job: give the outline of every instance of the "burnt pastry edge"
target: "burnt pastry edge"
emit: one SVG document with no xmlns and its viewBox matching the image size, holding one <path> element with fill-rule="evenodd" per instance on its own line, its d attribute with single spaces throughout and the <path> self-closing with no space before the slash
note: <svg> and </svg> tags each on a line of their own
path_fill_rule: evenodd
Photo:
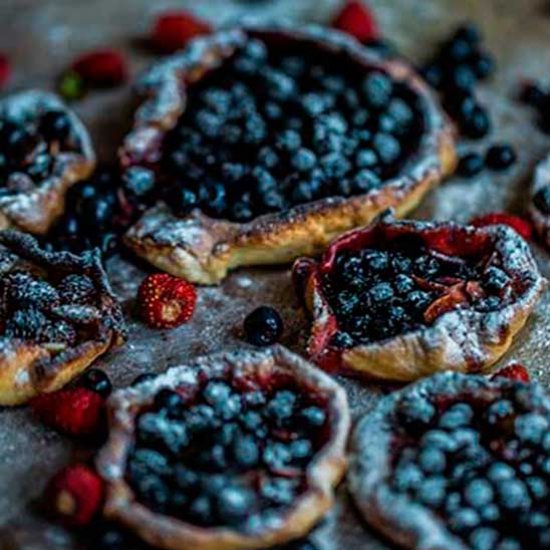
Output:
<svg viewBox="0 0 550 550">
<path fill-rule="evenodd" d="M 184 80 L 189 84 L 201 78 L 204 73 L 217 66 L 246 40 L 247 33 L 276 33 L 287 38 L 307 41 L 334 52 L 345 52 L 360 63 L 387 71 L 393 78 L 406 83 L 421 99 L 426 127 L 417 151 L 409 158 L 400 175 L 384 184 L 380 189 L 348 198 L 331 197 L 297 206 L 283 212 L 263 215 L 243 224 L 210 218 L 197 209 L 183 219 L 175 216 L 168 206 L 161 204 L 147 211 L 125 235 L 125 244 L 138 255 L 162 270 L 198 283 L 218 284 L 229 271 L 240 266 L 285 263 L 301 255 L 319 252 L 336 236 L 350 229 L 367 223 L 388 207 L 394 207 L 398 215 L 403 215 L 415 208 L 426 193 L 454 170 L 456 161 L 454 129 L 427 86 L 408 64 L 401 60 L 383 60 L 364 48 L 357 41 L 339 32 L 312 25 L 297 27 L 281 25 L 266 26 L 250 24 L 240 29 L 221 32 L 210 37 L 195 39 L 186 50 L 155 66 L 141 81 L 137 91 L 143 101 L 136 113 L 133 127 L 120 151 L 121 165 L 129 166 L 136 162 L 151 163 L 158 161 L 160 144 L 165 133 L 174 127 L 186 107 Z"/>
<path fill-rule="evenodd" d="M 68 273 L 84 274 L 92 279 L 100 295 L 99 314 L 96 320 L 98 335 L 96 339 L 85 341 L 73 347 L 52 354 L 47 345 L 4 337 L 0 339 L 3 343 L 0 348 L 0 405 L 16 405 L 24 403 L 39 393 L 51 392 L 60 388 L 85 369 L 98 357 L 114 346 L 121 344 L 126 339 L 126 327 L 121 307 L 111 288 L 101 262 L 101 255 L 97 249 L 87 251 L 78 256 L 68 252 L 49 252 L 42 249 L 36 239 L 30 235 L 11 230 L 0 231 L 0 244 L 19 258 L 46 271 L 62 270 Z"/>
<path fill-rule="evenodd" d="M 0 198 L 0 229 L 15 228 L 37 234 L 44 234 L 65 210 L 65 196 L 68 189 L 77 182 L 86 179 L 95 168 L 96 159 L 89 135 L 84 125 L 74 113 L 54 94 L 38 90 L 29 90 L 12 95 L 0 100 L 0 110 L 5 110 L 9 113 L 30 113 L 33 117 L 43 109 L 53 109 L 61 111 L 69 117 L 72 128 L 79 145 L 79 151 L 63 152 L 52 157 L 54 162 L 50 176 L 38 184 L 35 190 L 28 192 L 21 192 Z"/>
<path fill-rule="evenodd" d="M 354 230 L 334 241 L 329 250 L 337 250 L 339 244 L 355 234 L 367 232 L 377 227 L 409 228 L 416 234 L 445 229 L 459 234 L 463 238 L 479 233 L 489 236 L 496 251 L 500 252 L 503 268 L 513 279 L 521 281 L 525 287 L 518 299 L 498 310 L 489 312 L 478 312 L 470 308 L 452 310 L 439 316 L 432 325 L 384 340 L 339 351 L 329 347 L 328 339 L 336 327 L 336 319 L 323 294 L 318 276 L 318 264 L 312 260 L 296 260 L 293 271 L 298 293 L 312 317 L 312 325 L 308 346 L 308 352 L 313 361 L 327 369 L 354 376 L 383 380 L 406 382 L 444 370 L 467 372 L 481 372 L 494 364 L 509 348 L 515 335 L 521 330 L 547 286 L 547 282 L 541 275 L 527 243 L 512 229 L 503 225 L 478 228 L 447 222 L 398 221 L 388 213 L 366 228 Z"/>
<path fill-rule="evenodd" d="M 347 398 L 343 389 L 327 375 L 280 345 L 258 351 L 244 350 L 204 356 L 186 365 L 172 368 L 156 379 L 115 393 L 108 404 L 110 430 L 108 442 L 98 455 L 97 468 L 107 485 L 107 494 L 104 512 L 107 517 L 117 520 L 136 532 L 149 544 L 169 550 L 236 550 L 268 547 L 301 537 L 311 530 L 333 504 L 335 487 L 343 477 L 347 464 L 345 453 L 350 422 Z M 225 527 L 200 528 L 173 517 L 153 513 L 145 506 L 137 502 L 134 493 L 124 479 L 127 459 L 135 431 L 135 418 L 141 406 L 150 402 L 157 391 L 164 387 L 175 387 L 178 383 L 194 381 L 193 370 L 206 367 L 213 375 L 229 367 L 235 372 L 288 372 L 303 387 L 322 393 L 328 397 L 327 410 L 330 414 L 331 432 L 329 438 L 306 469 L 308 489 L 296 499 L 295 504 L 281 515 L 280 524 L 275 528 L 268 528 L 249 534 Z"/>
<path fill-rule="evenodd" d="M 347 477 L 348 488 L 359 511 L 368 524 L 401 547 L 413 550 L 417 548 L 429 548 L 433 550 L 468 550 L 468 546 L 450 532 L 439 518 L 427 508 L 415 502 L 408 497 L 397 493 L 390 488 L 386 480 L 392 471 L 390 466 L 392 437 L 395 424 L 390 420 L 399 400 L 403 395 L 462 395 L 469 391 L 478 391 L 496 394 L 503 388 L 527 384 L 499 377 L 498 382 L 479 375 L 467 375 L 447 372 L 438 374 L 385 397 L 369 412 L 359 420 L 352 433 L 350 440 L 350 465 Z"/>
</svg>

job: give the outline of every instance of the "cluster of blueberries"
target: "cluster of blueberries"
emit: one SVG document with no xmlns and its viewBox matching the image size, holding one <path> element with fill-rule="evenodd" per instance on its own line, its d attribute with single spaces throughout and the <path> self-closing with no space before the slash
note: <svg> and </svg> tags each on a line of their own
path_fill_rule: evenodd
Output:
<svg viewBox="0 0 550 550">
<path fill-rule="evenodd" d="M 487 295 L 474 306 L 479 310 L 488 311 L 499 306 L 502 292 L 510 283 L 509 275 L 494 265 L 482 272 L 474 262 L 457 257 L 451 257 L 431 252 L 420 244 L 408 240 L 403 242 L 396 242 L 388 249 L 367 248 L 358 252 L 341 252 L 337 258 L 335 269 L 325 277 L 324 291 L 337 320 L 340 331 L 336 335 L 333 344 L 337 347 L 349 347 L 359 343 L 367 344 L 411 331 L 426 325 L 424 314 L 430 305 L 443 294 L 436 284 L 430 291 L 429 284 L 450 276 L 454 281 L 480 281 Z"/>
<path fill-rule="evenodd" d="M 140 500 L 157 512 L 166 513 L 201 526 L 231 526 L 250 530 L 294 502 L 295 498 L 305 489 L 304 469 L 322 443 L 322 430 L 326 422 L 326 412 L 296 387 L 241 392 L 228 380 L 208 380 L 189 403 L 176 391 L 164 389 L 157 394 L 152 408 L 143 412 L 137 420 L 136 443 L 128 462 L 128 479 Z"/>
<path fill-rule="evenodd" d="M 418 394 L 403 396 L 397 412 L 401 433 L 408 442 L 402 446 L 395 459 L 395 469 L 392 482 L 395 491 L 407 494 L 431 509 L 445 521 L 452 533 L 466 541 L 467 546 L 475 550 L 515 550 L 550 547 L 550 410 L 535 406 L 543 394 L 542 388 L 535 389 L 518 385 L 498 398 L 487 396 L 448 403 L 442 410 L 428 397 Z"/>
<path fill-rule="evenodd" d="M 21 120 L 0 114 L 0 179 L 3 183 L 0 195 L 31 191 L 40 183 L 51 175 L 53 166 L 53 156 L 62 151 L 68 151 L 77 147 L 70 119 L 64 112 L 55 110 L 47 110 L 34 120 Z"/>
<path fill-rule="evenodd" d="M 381 186 L 385 180 L 395 175 L 409 154 L 418 144 L 423 128 L 417 97 L 403 85 L 393 81 L 385 72 L 374 70 L 361 74 L 347 69 L 350 61 L 327 52 L 321 58 L 305 46 L 298 52 L 273 52 L 262 40 L 250 39 L 234 56 L 200 82 L 190 87 L 187 108 L 174 131 L 166 139 L 164 160 L 167 202 L 182 216 L 198 206 L 210 216 L 244 222 L 262 214 L 284 210 L 296 205 L 330 196 L 348 196 L 364 193 Z"/>
</svg>

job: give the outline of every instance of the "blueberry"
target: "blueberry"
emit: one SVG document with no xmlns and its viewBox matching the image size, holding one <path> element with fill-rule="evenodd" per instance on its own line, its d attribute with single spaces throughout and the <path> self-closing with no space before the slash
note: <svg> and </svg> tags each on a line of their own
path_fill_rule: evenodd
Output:
<svg viewBox="0 0 550 550">
<path fill-rule="evenodd" d="M 471 178 L 477 175 L 483 171 L 484 165 L 484 159 L 480 154 L 473 152 L 466 154 L 460 158 L 459 163 L 457 169 L 457 173 L 461 176 L 467 178 Z"/>
<path fill-rule="evenodd" d="M 393 479 L 393 483 L 397 490 L 403 492 L 411 490 L 415 490 L 420 487 L 421 487 L 424 480 L 424 475 L 418 466 L 413 463 L 406 463 L 404 464 L 399 464 L 395 471 Z"/>
<path fill-rule="evenodd" d="M 330 178 L 337 178 L 345 176 L 350 170 L 351 166 L 348 160 L 337 153 L 330 153 L 320 158 L 320 164 L 325 174 Z"/>
<path fill-rule="evenodd" d="M 472 550 L 492 550 L 494 549 L 499 538 L 499 534 L 496 530 L 489 527 L 479 527 L 470 533 L 469 539 L 471 546 Z"/>
<path fill-rule="evenodd" d="M 277 505 L 287 505 L 293 502 L 295 495 L 295 489 L 292 480 L 281 478 L 272 478 L 262 484 L 260 491 L 261 496 L 274 503 Z"/>
<path fill-rule="evenodd" d="M 267 306 L 261 306 L 253 311 L 245 318 L 244 325 L 244 330 L 247 341 L 258 346 L 265 346 L 273 344 L 279 340 L 283 332 L 283 322 L 279 314 L 274 308 Z"/>
<path fill-rule="evenodd" d="M 135 166 L 126 170 L 123 175 L 123 184 L 125 188 L 137 197 L 143 197 L 152 191 L 155 185 L 155 176 L 152 170 L 136 166 Z"/>
<path fill-rule="evenodd" d="M 285 130 L 277 136 L 277 145 L 283 150 L 290 152 L 297 151 L 301 147 L 302 141 L 299 133 L 294 130 Z"/>
<path fill-rule="evenodd" d="M 531 500 L 527 489 L 524 483 L 517 479 L 507 479 L 496 482 L 495 486 L 501 507 L 510 510 L 527 510 L 531 504 Z"/>
<path fill-rule="evenodd" d="M 97 393 L 104 398 L 106 398 L 112 393 L 112 384 L 107 374 L 103 370 L 92 368 L 86 371 L 78 380 L 78 385 Z"/>
<path fill-rule="evenodd" d="M 372 149 L 362 149 L 357 153 L 355 162 L 358 168 L 370 168 L 376 165 L 378 161 L 377 157 L 375 153 Z"/>
<path fill-rule="evenodd" d="M 347 123 L 345 119 L 340 115 L 336 113 L 330 113 L 322 116 L 318 121 L 325 127 L 328 132 L 338 134 L 345 134 L 348 129 Z"/>
<path fill-rule="evenodd" d="M 303 108 L 309 116 L 315 117 L 320 115 L 330 108 L 332 104 L 329 97 L 325 94 L 311 93 L 307 93 L 302 97 L 301 102 Z"/>
<path fill-rule="evenodd" d="M 507 169 L 515 163 L 517 158 L 515 151 L 509 144 L 496 144 L 489 148 L 486 155 L 486 163 L 489 168 L 496 171 L 502 171 Z"/>
<path fill-rule="evenodd" d="M 135 481 L 141 478 L 146 477 L 152 474 L 159 476 L 164 476 L 170 473 L 170 468 L 167 458 L 162 454 L 156 451 L 148 449 L 137 449 L 130 458 L 129 463 L 129 471 L 131 478 Z"/>
<path fill-rule="evenodd" d="M 173 479 L 177 487 L 185 491 L 189 492 L 194 490 L 198 486 L 199 482 L 199 475 L 192 470 L 178 463 L 174 468 L 174 472 Z"/>
<path fill-rule="evenodd" d="M 420 290 L 418 291 L 413 291 L 408 295 L 406 300 L 408 305 L 419 312 L 423 313 L 425 311 L 432 301 L 432 299 L 429 293 Z"/>
<path fill-rule="evenodd" d="M 279 162 L 279 159 L 277 154 L 272 148 L 268 147 L 264 147 L 259 150 L 258 155 L 258 161 L 266 167 L 269 168 L 273 168 L 277 166 Z"/>
<path fill-rule="evenodd" d="M 217 496 L 216 501 L 216 511 L 221 520 L 224 524 L 233 525 L 238 524 L 244 520 L 248 515 L 255 499 L 253 494 L 247 489 L 229 486 L 223 488 Z"/>
<path fill-rule="evenodd" d="M 400 399 L 398 411 L 400 418 L 404 421 L 406 425 L 410 425 L 414 426 L 419 425 L 427 425 L 434 419 L 436 412 L 434 405 L 427 399 L 421 396 L 409 395 L 405 395 Z"/>
<path fill-rule="evenodd" d="M 277 392 L 268 404 L 265 410 L 267 416 L 278 425 L 280 425 L 291 418 L 293 414 L 297 399 L 295 394 L 290 391 L 283 390 Z"/>
<path fill-rule="evenodd" d="M 291 461 L 292 457 L 289 449 L 284 443 L 272 442 L 265 446 L 262 456 L 263 461 L 269 469 L 280 469 L 285 467 Z"/>
<path fill-rule="evenodd" d="M 473 57 L 470 63 L 477 77 L 481 80 L 483 80 L 490 76 L 495 70 L 495 60 L 489 53 L 485 52 L 477 52 Z"/>
<path fill-rule="evenodd" d="M 423 471 L 429 474 L 438 474 L 444 472 L 446 465 L 446 459 L 444 453 L 436 448 L 428 448 L 421 449 L 418 456 L 418 462 Z"/>
<path fill-rule="evenodd" d="M 199 433 L 207 431 L 217 427 L 219 425 L 213 408 L 207 405 L 200 404 L 193 407 L 188 410 L 185 415 L 185 424 L 192 433 Z"/>
<path fill-rule="evenodd" d="M 520 97 L 521 101 L 533 107 L 538 108 L 542 106 L 544 102 L 547 97 L 547 92 L 535 83 L 530 82 L 523 86 L 521 90 Z"/>
<path fill-rule="evenodd" d="M 440 269 L 440 265 L 437 259 L 432 256 L 428 255 L 422 255 L 417 258 L 414 262 L 414 267 L 416 274 L 422 277 L 429 279 L 433 278 L 438 275 Z"/>
<path fill-rule="evenodd" d="M 362 84 L 362 88 L 365 98 L 371 107 L 379 109 L 385 106 L 389 101 L 393 92 L 393 85 L 391 80 L 385 73 L 373 71 L 365 77 Z"/>
<path fill-rule="evenodd" d="M 243 435 L 235 438 L 232 447 L 232 452 L 235 460 L 238 465 L 243 468 L 251 468 L 257 465 L 260 455 L 260 451 L 254 437 L 247 435 Z"/>
<path fill-rule="evenodd" d="M 426 66 L 422 69 L 422 73 L 425 79 L 429 84 L 435 88 L 440 88 L 443 80 L 443 72 L 441 66 L 435 63 L 433 63 Z"/>
<path fill-rule="evenodd" d="M 529 413 L 517 417 L 514 423 L 515 433 L 522 442 L 532 445 L 537 445 L 541 443 L 543 438 L 548 431 L 549 425 L 547 418 L 537 413 Z"/>
<path fill-rule="evenodd" d="M 397 293 L 401 295 L 407 295 L 414 289 L 416 285 L 413 279 L 408 276 L 403 274 L 398 274 L 393 281 L 393 285 Z"/>
<path fill-rule="evenodd" d="M 501 462 L 494 462 L 489 468 L 487 472 L 487 476 L 490 480 L 494 482 L 498 482 L 504 480 L 515 479 L 515 472 L 513 468 L 505 463 Z"/>
<path fill-rule="evenodd" d="M 231 218 L 238 222 L 244 223 L 250 221 L 254 216 L 251 205 L 248 201 L 241 200 L 234 203 L 230 210 Z"/>
<path fill-rule="evenodd" d="M 450 517 L 449 524 L 450 528 L 454 531 L 460 533 L 468 532 L 474 528 L 479 526 L 480 520 L 479 514 L 474 510 L 470 508 L 460 508 Z"/>
<path fill-rule="evenodd" d="M 206 495 L 200 495 L 192 501 L 188 509 L 189 515 L 192 521 L 194 521 L 201 525 L 208 525 L 212 523 L 213 519 L 213 508 L 211 499 Z"/>
<path fill-rule="evenodd" d="M 301 410 L 299 414 L 299 417 L 302 423 L 308 428 L 318 428 L 323 426 L 326 420 L 326 414 L 320 407 L 310 406 L 312 407 L 307 407 Z"/>
<path fill-rule="evenodd" d="M 389 165 L 397 161 L 401 153 L 401 146 L 398 140 L 390 134 L 379 133 L 374 136 L 373 143 L 375 149 L 380 159 L 384 164 Z"/>
<path fill-rule="evenodd" d="M 443 503 L 445 499 L 447 487 L 447 483 L 444 477 L 438 476 L 430 477 L 424 480 L 420 485 L 416 495 L 419 501 L 433 508 L 439 508 Z"/>
<path fill-rule="evenodd" d="M 156 395 L 154 399 L 154 406 L 156 410 L 161 411 L 165 411 L 169 413 L 174 413 L 178 412 L 184 403 L 183 399 L 181 395 L 175 391 L 165 388 L 159 391 Z"/>
<path fill-rule="evenodd" d="M 477 77 L 473 69 L 469 65 L 463 64 L 455 67 L 450 76 L 449 83 L 453 90 L 456 89 L 468 91 L 472 89 L 475 85 L 477 81 Z"/>
<path fill-rule="evenodd" d="M 465 403 L 459 403 L 450 407 L 440 418 L 438 424 L 441 428 L 448 429 L 453 429 L 469 425 L 472 420 L 474 413 L 471 407 Z"/>
<path fill-rule="evenodd" d="M 499 424 L 503 420 L 512 416 L 515 412 L 514 407 L 511 401 L 507 400 L 498 400 L 491 404 L 487 410 L 485 414 L 488 424 L 492 426 Z"/>
<path fill-rule="evenodd" d="M 363 169 L 358 171 L 353 180 L 353 191 L 356 193 L 364 193 L 376 188 L 380 186 L 381 182 L 379 177 L 376 173 L 371 170 Z"/>
<path fill-rule="evenodd" d="M 502 269 L 492 266 L 485 271 L 484 276 L 484 286 L 487 291 L 491 293 L 499 293 L 503 291 L 510 283 L 510 278 Z"/>
<path fill-rule="evenodd" d="M 469 115 L 459 121 L 461 132 L 467 137 L 474 139 L 480 139 L 489 133 L 491 125 L 486 111 L 481 106 L 475 106 Z"/>
<path fill-rule="evenodd" d="M 382 251 L 368 249 L 363 252 L 362 257 L 362 264 L 370 271 L 374 273 L 381 274 L 385 272 L 389 268 L 390 260 L 388 255 L 386 252 Z"/>
<path fill-rule="evenodd" d="M 477 478 L 470 481 L 466 486 L 464 492 L 465 499 L 468 504 L 474 508 L 481 509 L 492 502 L 494 493 L 490 483 L 484 479 L 480 478 Z"/>
<path fill-rule="evenodd" d="M 394 292 L 392 286 L 388 283 L 382 282 L 372 287 L 369 292 L 369 295 L 372 301 L 379 304 L 387 301 L 394 297 Z"/>
</svg>

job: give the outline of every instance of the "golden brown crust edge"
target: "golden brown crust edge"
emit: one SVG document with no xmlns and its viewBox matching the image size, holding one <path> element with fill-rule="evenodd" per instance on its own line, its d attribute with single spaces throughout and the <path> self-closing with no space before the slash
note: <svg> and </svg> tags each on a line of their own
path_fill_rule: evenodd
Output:
<svg viewBox="0 0 550 550">
<path fill-rule="evenodd" d="M 84 370 L 98 357 L 125 340 L 126 331 L 121 308 L 111 289 L 101 263 L 99 251 L 89 251 L 80 256 L 67 253 L 52 253 L 43 251 L 34 238 L 29 235 L 10 230 L 0 231 L 0 245 L 23 261 L 38 265 L 42 269 L 64 269 L 68 272 L 84 273 L 92 278 L 101 297 L 97 310 L 96 329 L 96 339 L 84 341 L 74 347 L 70 347 L 61 351 L 52 349 L 45 345 L 4 337 L 0 338 L 0 406 L 13 406 L 23 404 L 39 394 L 58 390 Z"/>
<path fill-rule="evenodd" d="M 57 155 L 52 173 L 48 179 L 41 182 L 30 192 L 18 193 L 0 198 L 0 229 L 15 228 L 36 234 L 44 234 L 64 211 L 66 191 L 76 182 L 86 179 L 93 171 L 96 163 L 95 154 L 86 128 L 71 110 L 54 94 L 38 90 L 30 90 L 9 96 L 0 101 L 0 109 L 16 115 L 21 112 L 36 114 L 43 109 L 53 109 L 63 111 L 70 119 L 73 131 L 78 141 L 79 149 L 73 152 L 65 152 Z"/>
<path fill-rule="evenodd" d="M 334 500 L 333 490 L 343 476 L 347 465 L 345 454 L 350 421 L 346 395 L 343 389 L 328 376 L 280 346 L 259 351 L 245 350 L 200 358 L 187 367 L 175 367 L 152 382 L 140 385 L 136 388 L 117 392 L 109 402 L 110 436 L 106 445 L 99 454 L 97 462 L 98 470 L 107 483 L 107 496 L 104 514 L 122 523 L 139 534 L 145 541 L 154 546 L 168 550 L 249 550 L 269 547 L 301 537 L 308 533 L 330 508 Z M 302 384 L 328 396 L 330 400 L 331 435 L 329 440 L 317 455 L 307 470 L 308 489 L 282 517 L 277 526 L 249 534 L 242 533 L 228 528 L 200 528 L 170 517 L 155 514 L 137 502 L 130 488 L 124 479 L 127 454 L 133 440 L 134 418 L 141 404 L 148 402 L 159 388 L 189 379 L 189 375 L 198 365 L 215 368 L 225 368 L 229 365 L 241 372 L 259 370 L 265 373 L 280 370 L 291 373 Z"/>
<path fill-rule="evenodd" d="M 262 216 L 246 224 L 237 224 L 222 220 L 214 220 L 197 211 L 184 218 L 175 217 L 167 206 L 160 205 L 147 212 L 127 233 L 124 243 L 137 254 L 162 270 L 200 284 L 215 284 L 220 282 L 230 270 L 246 265 L 287 263 L 299 256 L 318 253 L 336 236 L 350 229 L 366 224 L 387 208 L 394 208 L 397 215 L 404 215 L 416 207 L 426 193 L 444 178 L 453 172 L 456 165 L 454 130 L 427 87 L 407 64 L 399 60 L 381 61 L 371 57 L 357 42 L 338 34 L 322 33 L 318 28 L 297 30 L 288 28 L 282 31 L 303 39 L 318 40 L 320 31 L 327 47 L 341 49 L 368 65 L 383 67 L 392 77 L 405 82 L 422 97 L 426 128 L 419 149 L 404 168 L 401 175 L 369 194 L 347 198 L 330 198 L 302 205 L 281 213 Z M 160 135 L 175 124 L 184 106 L 184 100 L 175 93 L 171 76 L 158 77 L 163 71 L 169 75 L 175 72 L 181 78 L 185 70 L 176 66 L 190 62 L 183 55 L 181 60 L 174 58 L 165 68 L 157 67 L 151 72 L 156 78 L 147 91 L 154 96 L 154 86 L 171 99 L 163 104 L 160 98 L 150 99 L 138 111 L 135 126 L 122 150 L 122 158 L 130 156 L 146 142 L 158 141 Z M 209 47 L 208 43 L 199 42 L 201 55 L 194 65 L 215 64 L 204 52 L 214 53 L 219 57 L 226 55 L 234 35 L 229 34 Z M 150 119 L 143 116 L 144 111 Z"/>
</svg>

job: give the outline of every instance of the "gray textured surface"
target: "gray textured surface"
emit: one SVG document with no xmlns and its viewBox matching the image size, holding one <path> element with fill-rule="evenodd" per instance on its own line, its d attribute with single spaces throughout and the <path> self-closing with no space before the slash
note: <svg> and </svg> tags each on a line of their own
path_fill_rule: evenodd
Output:
<svg viewBox="0 0 550 550">
<path fill-rule="evenodd" d="M 431 194 L 414 216 L 464 220 L 481 212 L 508 209 L 521 212 L 526 198 L 527 182 L 535 162 L 542 157 L 550 146 L 550 141 L 534 128 L 532 112 L 512 99 L 519 78 L 550 75 L 550 13 L 542 0 L 371 0 L 385 34 L 413 60 L 420 62 L 453 25 L 467 17 L 479 21 L 500 64 L 496 77 L 480 91 L 496 122 L 492 138 L 514 141 L 519 151 L 519 163 L 511 172 L 498 176 L 487 173 L 472 183 L 455 178 Z M 188 5 L 217 23 L 248 10 L 267 17 L 277 14 L 324 22 L 338 0 L 273 0 L 265 3 L 235 4 L 221 0 L 156 1 L 140 0 L 0 0 L 0 51 L 9 52 L 17 70 L 10 89 L 32 86 L 51 88 L 56 74 L 80 51 L 107 44 L 123 47 L 131 57 L 133 75 L 153 59 L 134 45 L 134 40 L 143 34 L 154 12 L 173 5 Z M 306 325 L 293 294 L 286 269 L 243 270 L 231 276 L 221 288 L 201 289 L 195 317 L 190 324 L 167 333 L 145 329 L 132 315 L 134 293 L 144 271 L 118 258 L 108 264 L 115 288 L 123 298 L 130 323 L 130 341 L 124 348 L 109 355 L 98 364 L 107 367 L 116 384 L 123 387 L 140 372 L 151 370 L 159 371 L 198 354 L 240 344 L 239 329 L 244 314 L 259 303 L 271 303 L 280 309 L 286 322 L 285 345 L 302 352 Z M 37 501 L 48 478 L 71 459 L 88 451 L 41 427 L 24 408 L 0 411 L 0 525 L 5 525 L 17 548 L 37 550 L 75 547 L 67 533 L 43 521 Z M 90 128 L 101 157 L 110 158 L 127 124 L 129 89 L 125 88 L 91 95 L 76 107 Z M 366 548 L 381 549 L 389 547 L 366 529 L 358 519 L 342 488 L 337 506 L 315 534 L 321 550 Z M 550 386 L 550 372 L 547 368 L 549 298 L 545 298 L 503 362 L 519 360 L 529 366 L 534 376 Z M 355 416 L 369 408 L 375 398 L 389 388 L 346 382 Z M 546 252 L 536 250 L 544 273 L 550 275 L 550 265 Z"/>
</svg>

